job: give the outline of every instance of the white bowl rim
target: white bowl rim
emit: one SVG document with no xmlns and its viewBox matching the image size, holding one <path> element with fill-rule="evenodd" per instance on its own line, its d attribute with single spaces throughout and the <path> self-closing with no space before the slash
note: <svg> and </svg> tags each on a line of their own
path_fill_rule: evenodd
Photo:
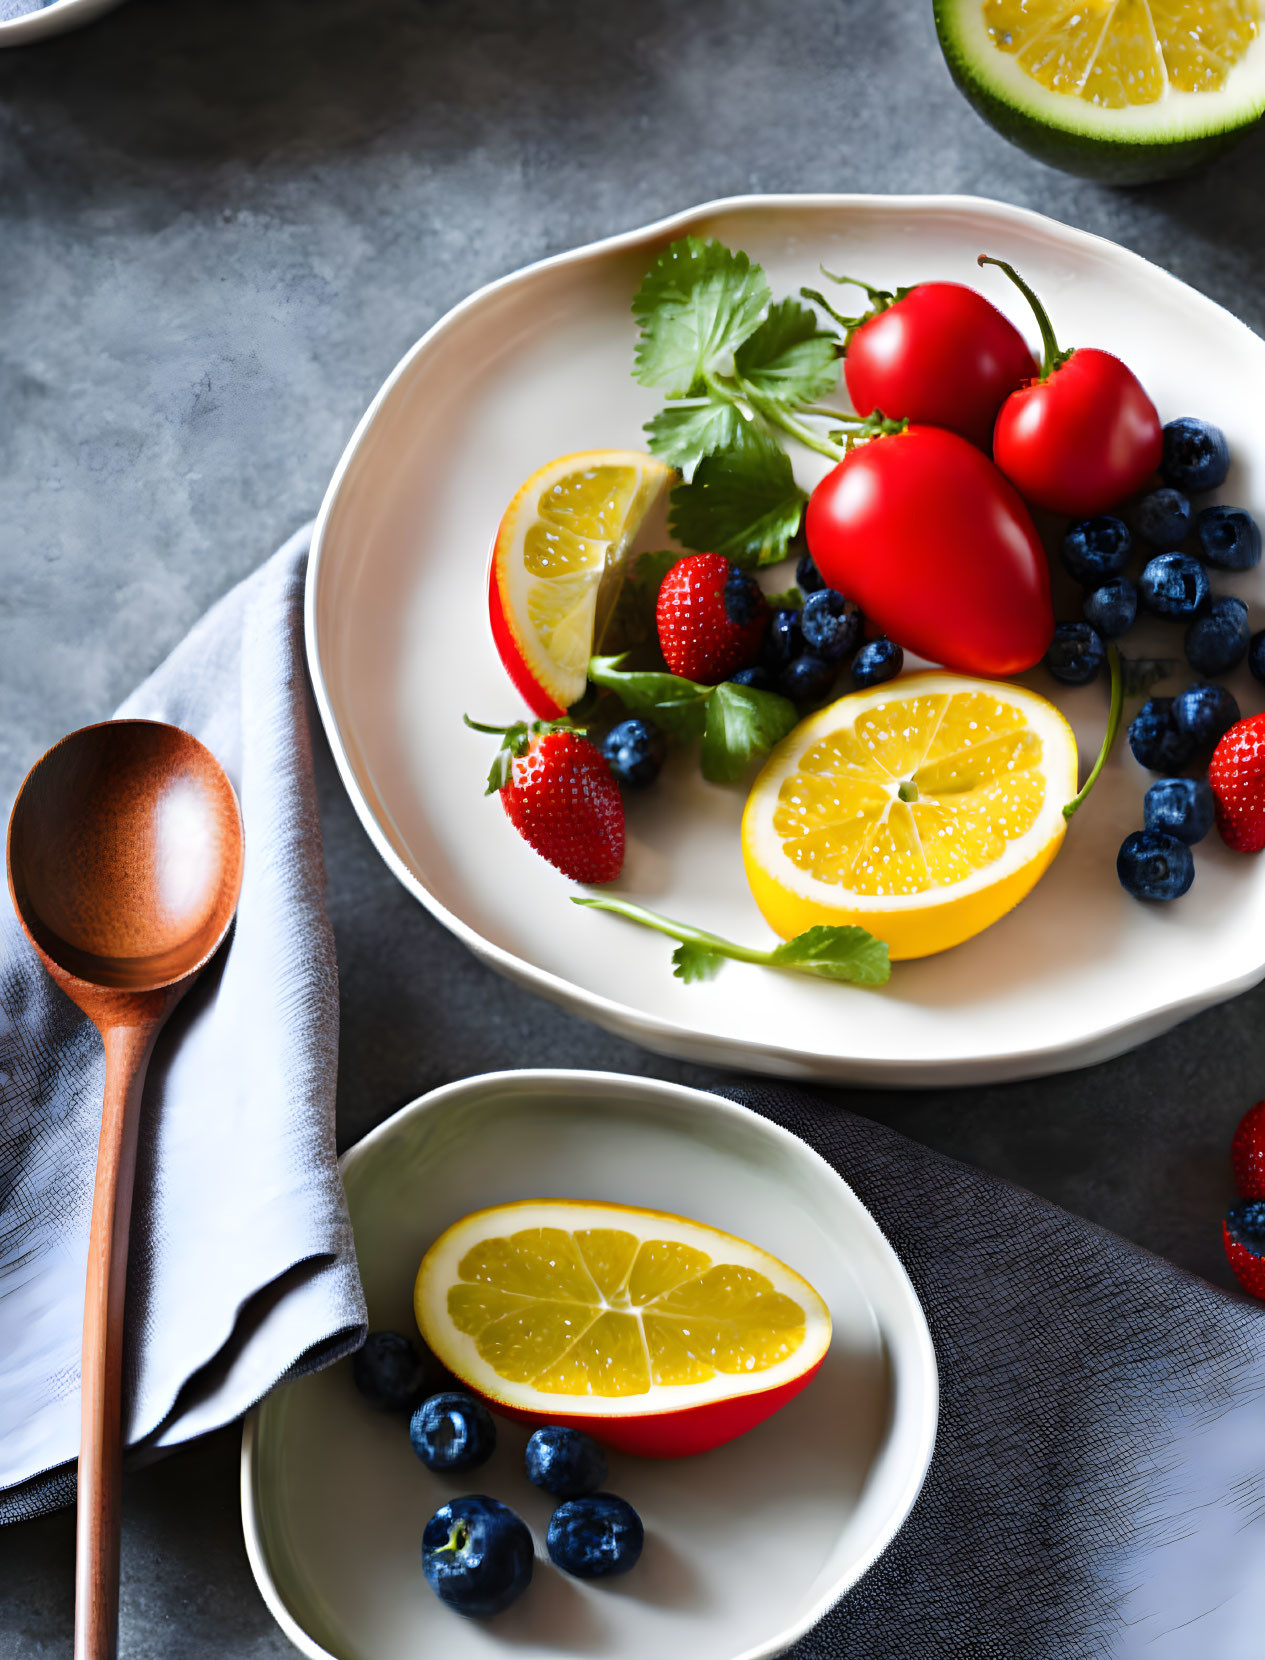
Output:
<svg viewBox="0 0 1265 1660">
<path fill-rule="evenodd" d="M 900 1408 L 914 1442 L 908 1477 L 890 1501 L 887 1516 L 865 1555 L 854 1564 L 846 1583 L 829 1588 L 806 1613 L 776 1637 L 736 1656 L 734 1660 L 775 1660 L 811 1629 L 859 1582 L 892 1542 L 910 1514 L 924 1484 L 934 1454 L 939 1417 L 939 1374 L 935 1351 L 921 1302 L 894 1247 L 846 1179 L 806 1141 L 743 1104 L 712 1092 L 641 1075 L 594 1070 L 522 1068 L 479 1074 L 437 1087 L 401 1107 L 344 1152 L 339 1161 L 340 1172 L 356 1165 L 368 1150 L 392 1134 L 402 1117 L 442 1110 L 464 1096 L 518 1089 L 599 1094 L 614 1083 L 625 1092 L 650 1098 L 687 1098 L 690 1103 L 746 1123 L 755 1118 L 763 1131 L 839 1183 L 883 1248 L 902 1307 L 903 1326 L 883 1328 L 883 1342 L 893 1362 L 899 1349 L 899 1374 L 894 1363 L 892 1373 L 908 1380 Z M 270 1613 L 293 1646 L 311 1660 L 339 1660 L 310 1636 L 288 1607 L 272 1575 L 264 1544 L 255 1493 L 255 1451 L 262 1400 L 245 1416 L 240 1463 L 240 1491 L 244 1543 L 255 1583 Z M 888 1425 L 887 1442 L 891 1443 L 894 1420 Z"/>
<path fill-rule="evenodd" d="M 665 1053 L 698 1057 L 705 1045 L 710 1059 L 723 1049 L 731 1058 L 720 1064 L 862 1082 L 869 1086 L 928 1087 L 1042 1075 L 1092 1063 L 1114 1041 L 1140 1026 L 1149 1036 L 1255 985 L 1265 974 L 1265 957 L 1248 971 L 1158 1004 L 1141 1017 L 1104 1018 L 1077 1035 L 1039 1046 L 994 1047 L 986 1054 L 950 1054 L 854 1063 L 840 1053 L 789 1048 L 763 1040 L 699 1033 L 695 1027 L 606 996 L 528 961 L 483 936 L 432 893 L 392 847 L 361 787 L 345 745 L 325 680 L 316 621 L 317 594 L 327 528 L 345 477 L 386 399 L 420 356 L 460 318 L 498 292 L 542 270 L 590 261 L 666 237 L 688 234 L 699 222 L 747 212 L 812 210 L 975 213 L 1032 229 L 1140 271 L 1256 340 L 1251 330 L 1227 309 L 1131 249 L 1028 208 L 970 194 L 756 193 L 718 198 L 637 227 L 531 263 L 477 289 L 438 319 L 400 359 L 359 421 L 335 469 L 314 525 L 305 586 L 304 625 L 309 673 L 317 706 L 340 776 L 357 815 L 379 854 L 404 888 L 469 949 L 511 979 L 610 1030 Z"/>
</svg>

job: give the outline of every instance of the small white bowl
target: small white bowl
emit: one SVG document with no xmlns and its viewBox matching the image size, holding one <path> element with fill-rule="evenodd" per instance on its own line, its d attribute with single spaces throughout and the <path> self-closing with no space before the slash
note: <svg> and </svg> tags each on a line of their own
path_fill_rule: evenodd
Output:
<svg viewBox="0 0 1265 1660">
<path fill-rule="evenodd" d="M 86 24 L 122 3 L 122 0 L 54 0 L 54 3 L 20 17 L 0 22 L 0 47 L 25 45 L 62 33 Z"/>
<path fill-rule="evenodd" d="M 612 1454 L 609 1487 L 635 1504 L 648 1530 L 643 1560 L 625 1580 L 586 1585 L 554 1569 L 541 1550 L 551 1504 L 522 1474 L 526 1428 L 498 1419 L 498 1449 L 489 1465 L 455 1478 L 434 1476 L 412 1456 L 402 1419 L 371 1410 L 353 1388 L 350 1361 L 277 1390 L 246 1421 L 242 1466 L 243 1523 L 251 1566 L 266 1603 L 297 1650 L 318 1660 L 484 1659 L 499 1652 L 620 1660 L 689 1655 L 692 1660 L 756 1660 L 782 1653 L 852 1586 L 892 1539 L 917 1497 L 932 1453 L 938 1409 L 937 1367 L 927 1326 L 908 1278 L 871 1216 L 836 1172 L 797 1138 L 740 1106 L 704 1093 L 644 1078 L 602 1073 L 525 1071 L 482 1076 L 440 1089 L 398 1112 L 344 1156 L 343 1170 L 372 1326 L 412 1332 L 411 1292 L 416 1267 L 429 1243 L 455 1219 L 480 1206 L 531 1196 L 591 1197 L 680 1212 L 754 1240 L 806 1275 L 830 1305 L 835 1334 L 822 1372 L 786 1409 L 741 1439 L 698 1458 L 656 1463 Z M 421 1577 L 420 1540 L 425 1521 L 445 1497 L 487 1491 L 521 1512 L 539 1543 L 534 1583 L 519 1603 L 495 1621 L 466 1621 L 440 1605 Z"/>
</svg>

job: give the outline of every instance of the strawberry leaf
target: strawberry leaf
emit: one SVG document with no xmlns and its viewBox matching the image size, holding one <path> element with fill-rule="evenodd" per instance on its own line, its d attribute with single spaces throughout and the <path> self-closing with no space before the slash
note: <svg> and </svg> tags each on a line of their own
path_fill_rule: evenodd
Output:
<svg viewBox="0 0 1265 1660">
<path fill-rule="evenodd" d="M 635 376 L 642 385 L 661 387 L 670 397 L 699 396 L 706 392 L 708 375 L 727 368 L 736 349 L 754 332 L 771 296 L 763 271 L 745 253 L 732 251 L 716 240 L 690 236 L 675 241 L 664 250 L 644 278 L 631 307 L 641 330 L 635 354 Z"/>
<path fill-rule="evenodd" d="M 744 567 L 774 563 L 786 557 L 789 542 L 798 530 L 807 496 L 794 480 L 790 460 L 777 443 L 761 431 L 747 427 L 738 445 L 701 460 L 690 483 L 678 484 L 671 493 L 670 530 L 685 547 L 723 554 Z"/>
</svg>

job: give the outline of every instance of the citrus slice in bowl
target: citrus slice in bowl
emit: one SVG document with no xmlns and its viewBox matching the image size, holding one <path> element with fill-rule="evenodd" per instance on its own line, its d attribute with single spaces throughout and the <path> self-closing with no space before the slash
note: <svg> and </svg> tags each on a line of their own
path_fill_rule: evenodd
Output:
<svg viewBox="0 0 1265 1660">
<path fill-rule="evenodd" d="M 642 523 L 675 473 L 646 453 L 602 449 L 559 457 L 540 468 L 520 487 L 503 516 L 494 542 L 489 579 L 489 611 L 493 635 L 507 672 L 536 715 L 546 719 L 560 716 L 585 691 L 588 661 L 617 598 L 629 552 Z"/>
<path fill-rule="evenodd" d="M 887 942 L 892 958 L 917 957 L 946 949 L 978 933 L 1016 905 L 1038 881 L 1061 846 L 1066 824 L 1063 809 L 1076 793 L 1078 761 L 1075 735 L 1062 715 L 1048 700 L 1017 686 L 932 670 L 847 695 L 805 720 L 774 749 L 751 789 L 741 825 L 744 862 L 753 897 L 771 926 L 787 939 L 815 925 L 860 925 Z"/>
<path fill-rule="evenodd" d="M 1203 161 L 1248 130 L 1265 112 L 1265 53 L 1260 0 L 935 0 L 935 14 L 942 46 L 954 79 L 983 116 L 1013 141 L 1045 160 L 1077 172 L 1123 183 L 1166 177 Z"/>
<path fill-rule="evenodd" d="M 414 1305 L 418 1327 L 431 1350 L 463 1383 L 510 1417 L 575 1426 L 616 1448 L 644 1456 L 673 1457 L 705 1451 L 751 1429 L 802 1390 L 821 1365 L 832 1335 L 828 1308 L 808 1283 L 785 1264 L 755 1245 L 701 1223 L 663 1212 L 592 1201 L 534 1200 L 506 1204 L 469 1214 L 444 1232 L 424 1256 L 415 1282 Z"/>
</svg>

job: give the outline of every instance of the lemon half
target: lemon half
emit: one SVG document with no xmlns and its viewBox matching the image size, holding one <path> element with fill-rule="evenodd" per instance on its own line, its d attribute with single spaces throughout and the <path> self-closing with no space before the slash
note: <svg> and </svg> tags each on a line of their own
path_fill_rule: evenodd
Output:
<svg viewBox="0 0 1265 1660">
<path fill-rule="evenodd" d="M 935 15 L 941 42 L 953 77 L 982 115 L 1008 137 L 1042 159 L 1086 175 L 1124 183 L 1168 177 L 1205 160 L 1247 131 L 1265 113 L 1265 37 L 1259 0 L 935 0 Z"/>
<path fill-rule="evenodd" d="M 892 958 L 917 957 L 946 949 L 980 932 L 1012 908 L 1032 889 L 1057 853 L 1067 825 L 1063 809 L 1077 791 L 1078 756 L 1074 732 L 1054 704 L 1018 686 L 930 671 L 850 694 L 802 722 L 772 753 L 751 789 L 742 824 L 743 861 L 754 898 L 771 926 L 787 939 L 815 925 L 857 924 L 887 942 Z"/>
</svg>

